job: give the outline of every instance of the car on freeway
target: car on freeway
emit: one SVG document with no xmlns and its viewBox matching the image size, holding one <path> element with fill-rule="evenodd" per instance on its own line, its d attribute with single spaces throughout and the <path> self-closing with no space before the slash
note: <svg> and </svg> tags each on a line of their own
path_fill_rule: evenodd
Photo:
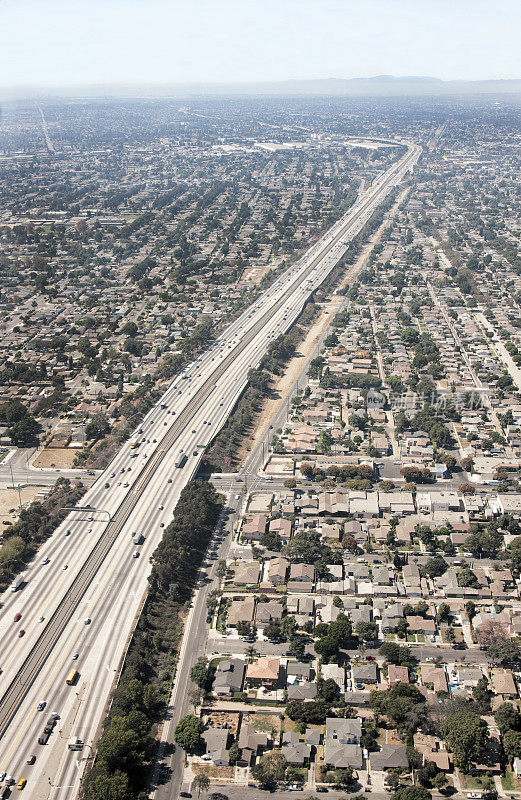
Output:
<svg viewBox="0 0 521 800">
<path fill-rule="evenodd" d="M 72 657 L 72 660 L 77 660 L 79 656 L 79 653 L 74 653 Z"/>
<path fill-rule="evenodd" d="M 68 528 L 65 532 L 65 536 L 69 536 L 71 534 L 71 530 L 69 529 Z"/>
<path fill-rule="evenodd" d="M 86 618 L 84 621 L 85 626 L 86 625 L 90 625 L 91 624 L 91 620 L 90 618 Z"/>
<path fill-rule="evenodd" d="M 18 634 L 18 638 L 22 638 L 25 634 L 25 630 L 23 629 L 21 629 Z"/>
<path fill-rule="evenodd" d="M 23 790 L 27 782 L 28 781 L 24 778 L 23 778 L 19 780 L 17 786 L 17 790 Z"/>
<path fill-rule="evenodd" d="M 47 557 L 45 557 L 41 562 L 42 565 L 46 565 L 46 564 L 50 563 L 50 559 Z"/>
<path fill-rule="evenodd" d="M 33 754 L 28 758 L 26 763 L 31 765 L 35 763 L 36 759 L 36 755 Z"/>
<path fill-rule="evenodd" d="M 64 564 L 62 568 L 62 570 L 67 570 L 68 568 L 68 564 Z"/>
<path fill-rule="evenodd" d="M 4 780 L 6 776 L 6 772 L 5 771 L 1 771 L 3 772 L 0 772 L 0 782 Z"/>
<path fill-rule="evenodd" d="M 22 618 L 22 614 L 19 612 L 17 612 L 14 617 L 14 621 L 16 622 L 20 620 Z"/>
<path fill-rule="evenodd" d="M 38 702 L 37 711 L 42 711 L 45 709 L 46 705 L 46 701 L 41 701 L 39 704 Z"/>
<path fill-rule="evenodd" d="M 192 794 L 188 792 L 180 792 L 180 797 L 189 798 L 193 797 L 192 796 Z"/>
<path fill-rule="evenodd" d="M 39 624 L 40 623 L 44 621 L 44 616 L 41 615 L 38 619 Z"/>
</svg>

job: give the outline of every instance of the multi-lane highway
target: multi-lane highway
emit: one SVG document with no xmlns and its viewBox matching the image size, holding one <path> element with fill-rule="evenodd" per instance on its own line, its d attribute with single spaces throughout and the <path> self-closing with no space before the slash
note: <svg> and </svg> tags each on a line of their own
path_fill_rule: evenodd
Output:
<svg viewBox="0 0 521 800">
<path fill-rule="evenodd" d="M 25 572 L 26 584 L 16 592 L 8 590 L 1 599 L 0 634 L 0 770 L 17 779 L 26 777 L 31 798 L 75 798 L 86 761 L 91 755 L 105 707 L 146 589 L 150 556 L 160 540 L 163 527 L 168 524 L 182 488 L 197 469 L 202 451 L 224 422 L 245 385 L 249 369 L 257 365 L 270 342 L 293 324 L 308 297 L 325 279 L 351 241 L 389 191 L 416 162 L 421 149 L 410 144 L 407 154 L 361 195 L 353 207 L 303 257 L 284 272 L 273 285 L 192 364 L 175 378 L 168 390 L 80 502 L 89 511 L 74 511 L 43 547 Z M 37 740 L 49 712 L 57 712 L 61 718 L 47 745 L 39 745 Z M 86 742 L 83 751 L 69 752 L 66 742 L 74 735 Z M 75 686 L 66 685 L 66 676 L 73 667 L 80 673 Z M 145 537 L 142 543 L 136 546 L 131 538 L 137 531 Z M 47 703 L 44 712 L 37 711 L 37 703 Z M 37 758 L 33 765 L 26 762 L 33 754 Z"/>
</svg>

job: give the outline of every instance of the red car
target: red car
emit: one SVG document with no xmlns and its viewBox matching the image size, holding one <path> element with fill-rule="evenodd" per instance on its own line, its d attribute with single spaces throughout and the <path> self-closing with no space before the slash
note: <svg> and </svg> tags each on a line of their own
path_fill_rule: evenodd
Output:
<svg viewBox="0 0 521 800">
<path fill-rule="evenodd" d="M 24 636 L 25 634 L 25 630 L 23 629 L 22 628 L 19 632 L 18 637 L 20 638 Z"/>
<path fill-rule="evenodd" d="M 17 613 L 16 613 L 14 617 L 14 621 L 18 621 L 22 618 L 22 614 L 19 612 Z"/>
</svg>

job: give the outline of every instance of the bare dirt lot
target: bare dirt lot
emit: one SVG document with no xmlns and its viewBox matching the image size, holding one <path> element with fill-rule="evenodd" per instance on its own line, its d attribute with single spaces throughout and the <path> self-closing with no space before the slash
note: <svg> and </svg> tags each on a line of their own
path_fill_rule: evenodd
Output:
<svg viewBox="0 0 521 800">
<path fill-rule="evenodd" d="M 14 489 L 8 488 L 0 490 L 0 526 L 4 521 L 15 522 L 18 516 L 19 502 L 21 497 L 22 506 L 34 500 L 39 493 L 44 490 L 44 487 L 32 486 L 20 488 L 20 498 L 17 487 Z M 13 515 L 9 512 L 13 510 Z"/>
<path fill-rule="evenodd" d="M 39 468 L 63 468 L 68 469 L 73 468 L 73 463 L 78 450 L 69 448 L 51 448 L 40 451 L 32 461 L 32 466 Z"/>
</svg>

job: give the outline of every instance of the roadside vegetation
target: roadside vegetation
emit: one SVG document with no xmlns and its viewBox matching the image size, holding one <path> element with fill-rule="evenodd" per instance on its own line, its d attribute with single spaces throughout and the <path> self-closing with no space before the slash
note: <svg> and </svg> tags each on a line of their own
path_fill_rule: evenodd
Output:
<svg viewBox="0 0 521 800">
<path fill-rule="evenodd" d="M 22 509 L 19 519 L 13 524 L 4 527 L 2 531 L 2 546 L 0 550 L 0 591 L 4 591 L 14 577 L 35 555 L 40 546 L 55 530 L 65 518 L 68 512 L 63 509 L 75 505 L 85 493 L 86 487 L 79 483 L 72 485 L 68 479 L 60 478 L 47 498 L 42 502 L 33 502 L 26 509 Z"/>
<path fill-rule="evenodd" d="M 152 571 L 149 578 L 150 587 L 147 599 L 134 633 L 99 744 L 95 764 L 86 780 L 83 797 L 87 800 L 132 800 L 149 796 L 145 789 L 149 768 L 155 752 L 155 729 L 170 695 L 175 669 L 177 651 L 182 634 L 184 613 L 189 602 L 198 572 L 221 509 L 221 500 L 209 483 L 192 480 L 183 490 L 175 510 L 175 518 L 165 530 L 163 537 L 152 557 Z"/>
<path fill-rule="evenodd" d="M 313 301 L 309 301 L 297 321 L 286 334 L 279 336 L 269 346 L 257 369 L 249 370 L 247 386 L 228 420 L 211 445 L 205 457 L 205 466 L 216 471 L 229 471 L 238 465 L 241 448 L 244 438 L 251 433 L 256 419 L 261 410 L 263 400 L 271 394 L 275 378 L 281 375 L 284 368 L 295 354 L 297 346 L 304 338 L 308 328 L 318 313 L 317 308 Z"/>
</svg>

